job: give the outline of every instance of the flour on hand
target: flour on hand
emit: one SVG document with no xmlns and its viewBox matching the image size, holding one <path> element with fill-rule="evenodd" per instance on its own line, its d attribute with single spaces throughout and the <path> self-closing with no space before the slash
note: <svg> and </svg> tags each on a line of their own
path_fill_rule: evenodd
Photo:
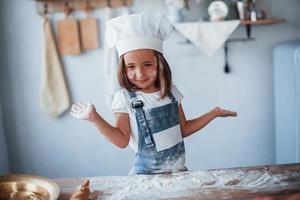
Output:
<svg viewBox="0 0 300 200">
<path fill-rule="evenodd" d="M 86 103 L 79 103 L 73 104 L 71 110 L 70 114 L 76 118 L 84 120 L 88 120 L 89 119 L 92 112 L 94 108 L 94 105 L 89 102 L 88 103 L 84 104 Z"/>
</svg>

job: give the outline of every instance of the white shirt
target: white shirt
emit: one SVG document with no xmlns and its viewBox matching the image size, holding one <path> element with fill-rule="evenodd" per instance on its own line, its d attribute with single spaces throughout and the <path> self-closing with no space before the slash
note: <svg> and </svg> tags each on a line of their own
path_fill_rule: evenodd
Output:
<svg viewBox="0 0 300 200">
<path fill-rule="evenodd" d="M 124 89 L 120 89 L 122 90 L 117 91 L 114 97 L 112 104 L 111 109 L 113 113 L 128 113 L 130 122 L 131 130 L 129 145 L 136 153 L 138 149 L 138 134 L 137 121 L 136 121 L 134 109 L 131 107 L 130 102 L 126 94 L 126 90 Z M 160 99 L 160 92 L 149 93 L 145 93 L 140 91 L 136 91 L 136 95 L 138 99 L 142 101 L 144 105 L 142 109 L 148 109 L 162 106 L 171 103 L 171 98 L 167 97 Z M 180 104 L 183 98 L 183 94 L 179 91 L 175 85 L 171 85 L 171 91 L 173 95 L 178 103 L 178 105 Z"/>
</svg>

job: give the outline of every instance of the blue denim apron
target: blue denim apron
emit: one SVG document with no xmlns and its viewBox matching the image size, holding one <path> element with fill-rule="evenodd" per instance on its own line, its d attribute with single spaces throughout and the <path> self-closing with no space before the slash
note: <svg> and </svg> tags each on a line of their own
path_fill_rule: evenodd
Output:
<svg viewBox="0 0 300 200">
<path fill-rule="evenodd" d="M 169 96 L 172 101 L 171 103 L 162 106 L 144 110 L 142 101 L 137 99 L 135 92 L 128 92 L 132 108 L 134 109 L 137 123 L 139 137 L 138 138 L 138 150 L 135 156 L 133 167 L 129 173 L 129 175 L 138 174 L 145 174 L 168 173 L 176 171 L 187 171 L 187 169 L 184 165 L 185 161 L 185 151 L 184 142 L 182 138 L 179 122 L 178 104 L 171 92 Z"/>
</svg>

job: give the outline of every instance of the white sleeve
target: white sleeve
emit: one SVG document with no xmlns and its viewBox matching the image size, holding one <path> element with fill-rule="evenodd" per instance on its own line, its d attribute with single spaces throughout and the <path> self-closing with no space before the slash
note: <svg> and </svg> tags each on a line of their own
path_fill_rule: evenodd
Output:
<svg viewBox="0 0 300 200">
<path fill-rule="evenodd" d="M 121 113 L 129 113 L 130 109 L 130 108 L 129 102 L 123 90 L 120 90 L 116 92 L 113 99 L 111 107 L 111 111 L 114 113 L 120 112 Z"/>
<path fill-rule="evenodd" d="M 178 102 L 178 104 L 180 104 L 183 98 L 183 94 L 181 93 L 175 85 L 172 85 L 171 87 L 171 91 L 173 95 Z"/>
</svg>

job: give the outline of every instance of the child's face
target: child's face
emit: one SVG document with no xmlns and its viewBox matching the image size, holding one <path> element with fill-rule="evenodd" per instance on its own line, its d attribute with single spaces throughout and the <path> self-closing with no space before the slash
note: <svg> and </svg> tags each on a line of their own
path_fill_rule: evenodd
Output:
<svg viewBox="0 0 300 200">
<path fill-rule="evenodd" d="M 156 57 L 153 51 L 152 50 L 144 49 L 140 49 L 142 50 L 137 50 L 130 52 L 129 52 L 124 55 L 125 69 L 129 81 L 142 91 L 147 92 L 152 92 L 156 90 L 155 84 L 157 77 L 158 72 L 157 61 Z"/>
</svg>

